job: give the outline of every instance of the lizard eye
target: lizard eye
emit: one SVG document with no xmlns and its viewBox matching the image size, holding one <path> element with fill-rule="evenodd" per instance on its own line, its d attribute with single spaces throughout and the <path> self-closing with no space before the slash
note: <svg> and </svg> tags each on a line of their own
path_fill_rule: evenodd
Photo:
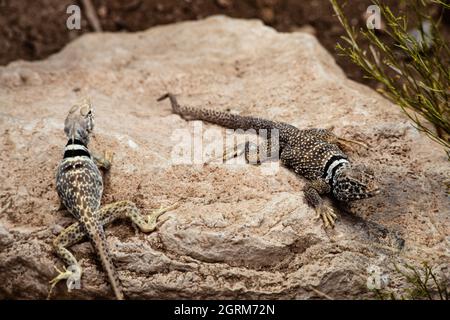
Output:
<svg viewBox="0 0 450 320">
<path fill-rule="evenodd" d="M 80 110 L 80 114 L 83 116 L 89 115 L 88 114 L 90 111 L 90 109 L 86 106 L 82 107 Z"/>
</svg>

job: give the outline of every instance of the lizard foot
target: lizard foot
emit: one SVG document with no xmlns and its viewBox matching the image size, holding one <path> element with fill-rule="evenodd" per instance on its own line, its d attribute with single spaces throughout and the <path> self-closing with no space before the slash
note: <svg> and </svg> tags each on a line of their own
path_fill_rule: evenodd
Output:
<svg viewBox="0 0 450 320">
<path fill-rule="evenodd" d="M 234 147 L 224 151 L 223 155 L 221 156 L 210 159 L 205 163 L 207 164 L 212 163 L 216 163 L 219 161 L 223 162 L 221 163 L 226 163 L 227 161 L 231 159 L 236 158 L 245 153 L 245 144 L 241 144 L 236 147 L 235 151 Z"/>
<path fill-rule="evenodd" d="M 104 151 L 103 158 L 102 156 L 101 162 L 104 169 L 109 170 L 112 164 L 114 155 L 113 153 L 108 151 Z"/>
<path fill-rule="evenodd" d="M 59 270 L 56 266 L 54 267 L 58 273 L 58 274 L 55 278 L 50 281 L 51 287 L 47 298 L 50 298 L 50 296 L 54 288 L 59 281 L 67 279 L 66 283 L 69 293 L 72 289 L 76 288 L 80 288 L 79 287 L 82 271 L 81 267 L 78 265 L 74 264 L 74 265 L 69 266 L 69 268 L 64 267 L 64 271 Z"/>
<path fill-rule="evenodd" d="M 147 217 L 147 223 L 146 232 L 150 232 L 153 231 L 158 228 L 161 224 L 165 222 L 166 220 L 159 222 L 157 222 L 158 218 L 163 214 L 170 210 L 177 208 L 180 204 L 177 202 L 167 207 L 162 206 L 158 209 L 154 211 L 150 214 Z"/>
<path fill-rule="evenodd" d="M 316 210 L 316 211 L 318 215 L 322 220 L 325 228 L 329 227 L 334 228 L 335 224 L 335 220 L 338 216 L 336 215 L 331 207 L 324 205 L 320 205 Z"/>
<path fill-rule="evenodd" d="M 101 156 L 97 154 L 94 153 L 93 156 L 94 160 L 98 167 L 103 169 L 105 170 L 109 170 L 111 167 L 113 160 L 113 153 L 108 151 L 104 151 L 103 155 Z"/>
<path fill-rule="evenodd" d="M 113 161 L 114 157 L 114 153 L 109 151 L 105 151 L 104 154 L 104 158 L 105 164 L 109 166 L 110 167 Z"/>
<path fill-rule="evenodd" d="M 245 153 L 245 162 L 254 165 L 260 165 L 259 154 L 259 149 L 258 145 L 251 142 L 246 142 L 236 146 L 236 151 L 234 147 L 229 149 L 225 151 L 222 157 L 213 158 L 206 163 L 215 162 L 220 159 L 225 163 L 229 160 L 238 157 Z"/>
</svg>

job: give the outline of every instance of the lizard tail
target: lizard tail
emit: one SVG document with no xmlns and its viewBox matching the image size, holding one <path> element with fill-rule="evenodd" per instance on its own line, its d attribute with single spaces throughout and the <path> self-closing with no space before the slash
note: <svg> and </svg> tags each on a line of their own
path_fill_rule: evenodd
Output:
<svg viewBox="0 0 450 320">
<path fill-rule="evenodd" d="M 86 230 L 99 256 L 102 263 L 103 267 L 107 274 L 111 285 L 117 299 L 119 300 L 123 300 L 124 296 L 120 288 L 120 283 L 112 261 L 110 257 L 110 253 L 108 247 L 106 237 L 103 228 L 99 223 L 94 220 L 91 220 L 84 224 Z"/>
<path fill-rule="evenodd" d="M 175 96 L 171 93 L 167 93 L 156 100 L 161 101 L 169 97 L 171 103 L 173 112 L 181 116 L 187 120 L 201 120 L 216 124 L 231 129 L 241 129 L 245 130 L 252 129 L 258 130 L 265 129 L 277 129 L 281 130 L 291 126 L 285 123 L 272 121 L 254 117 L 236 115 L 231 113 L 218 111 L 209 109 L 195 108 L 184 106 L 180 106 Z"/>
<path fill-rule="evenodd" d="M 174 113 L 182 115 L 183 111 L 181 107 L 178 103 L 174 94 L 170 93 L 166 93 L 157 99 L 158 102 L 166 99 L 169 98 L 172 106 L 172 109 Z"/>
</svg>

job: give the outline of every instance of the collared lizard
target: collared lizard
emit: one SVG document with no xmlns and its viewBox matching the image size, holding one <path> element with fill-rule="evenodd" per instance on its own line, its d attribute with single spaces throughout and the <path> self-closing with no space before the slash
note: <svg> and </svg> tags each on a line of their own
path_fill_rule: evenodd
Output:
<svg viewBox="0 0 450 320">
<path fill-rule="evenodd" d="M 128 218 L 144 232 L 153 232 L 160 223 L 156 221 L 160 215 L 176 206 L 176 204 L 166 208 L 162 208 L 150 214 L 147 219 L 142 216 L 134 203 L 130 201 L 120 201 L 100 207 L 103 188 L 103 181 L 99 168 L 109 169 L 113 157 L 106 152 L 104 157 L 92 156 L 88 148 L 89 136 L 94 126 L 94 110 L 89 100 L 85 99 L 80 103 L 73 106 L 66 117 L 64 130 L 69 140 L 64 150 L 64 156 L 57 170 L 56 179 L 57 192 L 63 205 L 78 221 L 74 223 L 61 232 L 53 242 L 57 254 L 69 267 L 59 273 L 57 277 L 50 281 L 51 285 L 49 296 L 54 286 L 63 279 L 67 279 L 67 286 L 70 292 L 79 282 L 82 274 L 82 270 L 75 257 L 67 248 L 80 241 L 86 236 L 90 239 L 99 256 L 117 299 L 124 299 L 118 276 L 111 259 L 103 227 L 117 218 Z"/>
<path fill-rule="evenodd" d="M 334 226 L 334 221 L 337 217 L 332 208 L 326 205 L 320 195 L 331 194 L 338 200 L 346 202 L 372 197 L 380 193 L 379 185 L 372 170 L 361 164 L 351 164 L 347 156 L 339 147 L 349 142 L 356 142 L 338 137 L 328 130 L 324 129 L 309 129 L 301 130 L 287 123 L 272 121 L 255 117 L 243 116 L 214 110 L 181 106 L 174 95 L 169 92 L 157 99 L 161 101 L 169 97 L 173 112 L 188 120 L 201 120 L 232 129 L 254 129 L 257 133 L 261 130 L 278 130 L 278 157 L 285 166 L 309 180 L 304 189 L 305 197 L 309 205 L 313 207 L 324 222 L 325 227 Z M 264 145 L 253 145 L 249 142 L 245 143 L 245 157 L 249 162 L 250 150 L 259 154 L 259 150 L 271 151 L 273 147 L 268 139 Z"/>
</svg>

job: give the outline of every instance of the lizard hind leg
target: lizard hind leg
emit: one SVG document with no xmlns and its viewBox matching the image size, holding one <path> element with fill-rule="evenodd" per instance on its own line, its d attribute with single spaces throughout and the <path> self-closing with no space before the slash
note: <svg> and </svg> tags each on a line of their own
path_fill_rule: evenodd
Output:
<svg viewBox="0 0 450 320">
<path fill-rule="evenodd" d="M 51 286 L 47 298 L 49 299 L 52 292 L 57 283 L 62 280 L 66 280 L 66 284 L 69 292 L 73 289 L 77 289 L 80 288 L 80 282 L 82 273 L 82 269 L 73 255 L 66 247 L 68 247 L 80 241 L 85 235 L 85 233 L 80 223 L 76 222 L 67 228 L 60 233 L 53 243 L 57 254 L 65 263 L 69 267 L 64 267 L 64 272 L 55 267 L 58 274 L 55 278 L 50 281 Z"/>
<path fill-rule="evenodd" d="M 113 203 L 105 206 L 99 209 L 98 214 L 102 225 L 106 225 L 119 218 L 129 218 L 133 223 L 137 225 L 142 232 L 151 232 L 157 229 L 162 222 L 158 222 L 158 218 L 163 214 L 170 210 L 175 209 L 180 204 L 176 203 L 167 207 L 162 207 L 147 216 L 142 215 L 136 205 L 131 201 L 126 200 Z"/>
<path fill-rule="evenodd" d="M 256 144 L 252 142 L 248 141 L 236 146 L 236 150 L 234 147 L 229 149 L 230 150 L 225 150 L 224 154 L 222 158 L 224 163 L 225 162 L 233 158 L 236 158 L 244 154 L 246 164 L 260 165 L 264 162 L 274 160 L 278 160 L 278 153 L 275 154 L 269 153 L 271 151 L 270 146 L 271 145 L 266 142 L 260 144 Z"/>
<path fill-rule="evenodd" d="M 344 138 L 336 135 L 330 130 L 324 129 L 320 129 L 314 128 L 316 129 L 309 129 L 303 130 L 303 132 L 313 136 L 327 142 L 331 144 L 336 144 L 343 149 L 351 151 L 354 149 L 351 144 L 355 144 L 363 147 L 367 149 L 369 149 L 368 145 L 360 141 L 353 140 Z"/>
<path fill-rule="evenodd" d="M 355 140 L 347 139 L 340 137 L 338 137 L 336 142 L 342 149 L 346 149 L 351 151 L 355 150 L 354 149 L 351 144 L 355 144 L 363 147 L 367 149 L 369 149 L 368 145 L 365 144 L 365 143 Z"/>
<path fill-rule="evenodd" d="M 159 209 L 155 210 L 147 216 L 147 220 L 145 224 L 143 225 L 138 225 L 143 232 L 151 232 L 157 229 L 162 222 L 158 224 L 158 218 L 163 214 L 178 207 L 179 203 L 178 202 L 166 207 L 161 206 Z M 135 220 L 137 219 L 135 218 L 136 219 L 132 221 L 137 224 Z"/>
<path fill-rule="evenodd" d="M 247 143 L 243 143 L 236 146 L 237 147 L 230 148 L 224 151 L 222 156 L 211 159 L 206 163 L 210 163 L 215 162 L 221 159 L 223 163 L 224 163 L 231 159 L 236 158 L 240 156 L 246 152 L 247 147 Z"/>
<path fill-rule="evenodd" d="M 53 243 L 58 256 L 62 259 L 68 267 L 62 271 L 55 267 L 58 273 L 56 277 L 50 281 L 51 287 L 48 294 L 47 299 L 49 299 L 54 288 L 58 282 L 65 280 L 68 288 L 69 292 L 73 289 L 78 289 L 80 286 L 80 281 L 82 273 L 82 269 L 73 255 L 67 248 L 80 241 L 87 235 L 86 231 L 78 221 L 61 232 Z M 121 201 L 104 206 L 99 209 L 97 214 L 101 225 L 104 226 L 119 218 L 129 218 L 144 232 L 150 232 L 156 230 L 160 224 L 157 220 L 160 216 L 168 211 L 176 208 L 180 204 L 176 203 L 168 207 L 162 207 L 146 217 L 140 214 L 139 210 L 133 202 L 129 201 Z"/>
<path fill-rule="evenodd" d="M 236 149 L 232 148 L 234 149 L 225 150 L 223 157 L 223 162 L 225 162 L 233 158 L 236 158 L 244 154 L 246 163 L 257 165 L 261 163 L 258 157 L 259 147 L 255 144 L 247 141 L 247 142 L 240 144 L 236 146 Z"/>
</svg>

